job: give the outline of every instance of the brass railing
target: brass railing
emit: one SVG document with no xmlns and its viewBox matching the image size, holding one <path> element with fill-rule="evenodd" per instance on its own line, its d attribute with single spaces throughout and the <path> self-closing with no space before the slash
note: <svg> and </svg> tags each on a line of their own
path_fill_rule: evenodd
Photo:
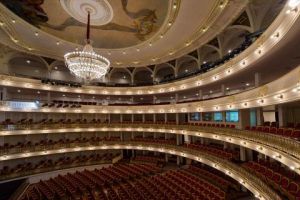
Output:
<svg viewBox="0 0 300 200">
<path fill-rule="evenodd" d="M 212 134 L 220 135 L 237 138 L 254 142 L 255 143 L 265 145 L 276 149 L 286 153 L 300 160 L 300 142 L 294 139 L 290 138 L 267 133 L 258 132 L 227 128 L 203 127 L 200 126 L 182 125 L 152 124 L 122 124 L 120 123 L 112 124 L 96 123 L 98 124 L 89 123 L 87 124 L 48 124 L 8 125 L 1 125 L 0 130 L 4 131 L 8 131 L 13 133 L 14 130 L 28 130 L 37 131 L 48 130 L 53 130 L 54 133 L 56 129 L 73 129 L 78 128 L 82 129 L 95 128 L 149 128 L 157 129 L 176 130 L 199 131 Z M 64 132 L 68 132 L 68 130 L 64 130 Z M 157 132 L 154 129 L 153 132 Z M 80 130 L 83 132 L 85 130 Z M 108 131 L 113 131 L 112 129 Z"/>
</svg>

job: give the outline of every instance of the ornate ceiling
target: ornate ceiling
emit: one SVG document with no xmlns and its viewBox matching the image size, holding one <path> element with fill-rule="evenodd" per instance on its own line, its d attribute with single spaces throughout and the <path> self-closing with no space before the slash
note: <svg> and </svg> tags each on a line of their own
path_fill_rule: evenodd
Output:
<svg viewBox="0 0 300 200">
<path fill-rule="evenodd" d="M 85 0 L 81 1 L 69 0 L 52 1 L 48 0 L 33 1 L 27 0 L 0 0 L 0 7 L 1 11 L 0 18 L 1 23 L 0 42 L 16 49 L 34 54 L 62 60 L 64 53 L 80 47 L 84 42 L 85 26 L 84 17 L 88 9 L 92 14 L 92 33 L 93 45 L 97 48 L 97 52 L 109 58 L 112 62 L 112 67 L 135 67 L 156 64 L 176 58 L 189 52 L 212 39 L 237 17 L 247 5 L 247 1 L 205 0 L 191 0 L 187 1 L 175 0 L 146 0 L 142 1 L 124 0 Z"/>
</svg>

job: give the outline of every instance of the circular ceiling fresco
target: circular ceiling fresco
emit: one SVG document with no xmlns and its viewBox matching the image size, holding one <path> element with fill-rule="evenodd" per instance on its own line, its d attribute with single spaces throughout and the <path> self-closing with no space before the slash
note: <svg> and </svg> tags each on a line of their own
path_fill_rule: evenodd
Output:
<svg viewBox="0 0 300 200">
<path fill-rule="evenodd" d="M 30 0 L 0 0 L 1 4 L 2 3 L 16 14 L 31 24 L 50 34 L 70 42 L 78 44 L 84 44 L 84 40 L 86 28 L 85 17 L 88 9 L 91 13 L 91 37 L 93 41 L 93 46 L 97 48 L 104 48 L 111 49 L 124 48 L 136 45 L 152 37 L 159 29 L 163 24 L 168 14 L 169 0 L 108 0 Z"/>
</svg>

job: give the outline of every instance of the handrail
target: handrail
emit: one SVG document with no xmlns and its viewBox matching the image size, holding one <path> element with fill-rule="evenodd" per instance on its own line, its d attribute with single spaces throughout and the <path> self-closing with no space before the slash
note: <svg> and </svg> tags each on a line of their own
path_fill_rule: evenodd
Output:
<svg viewBox="0 0 300 200">
<path fill-rule="evenodd" d="M 63 152 L 62 149 L 56 150 L 50 150 L 46 153 L 64 153 L 70 151 L 87 151 L 101 149 L 131 149 L 152 151 L 156 151 L 184 157 L 200 162 L 204 163 L 218 170 L 223 172 L 239 182 L 256 196 L 260 199 L 268 199 L 277 200 L 281 199 L 268 185 L 259 178 L 255 176 L 242 167 L 227 160 L 214 156 L 209 153 L 198 150 L 192 149 L 186 147 L 167 144 L 149 143 L 148 141 L 147 143 L 130 141 L 131 142 L 123 141 L 102 141 L 94 146 L 88 145 L 80 146 L 73 148 L 65 148 Z M 39 155 L 44 153 L 43 151 L 35 153 Z M 30 154 L 34 155 L 33 153 Z"/>
</svg>

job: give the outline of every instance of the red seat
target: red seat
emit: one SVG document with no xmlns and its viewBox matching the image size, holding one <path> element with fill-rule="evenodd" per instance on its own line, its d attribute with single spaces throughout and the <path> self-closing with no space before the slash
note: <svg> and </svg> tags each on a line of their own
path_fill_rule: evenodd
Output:
<svg viewBox="0 0 300 200">
<path fill-rule="evenodd" d="M 285 189 L 287 190 L 289 187 L 289 179 L 285 177 L 283 177 L 281 181 L 281 186 Z"/>
</svg>

